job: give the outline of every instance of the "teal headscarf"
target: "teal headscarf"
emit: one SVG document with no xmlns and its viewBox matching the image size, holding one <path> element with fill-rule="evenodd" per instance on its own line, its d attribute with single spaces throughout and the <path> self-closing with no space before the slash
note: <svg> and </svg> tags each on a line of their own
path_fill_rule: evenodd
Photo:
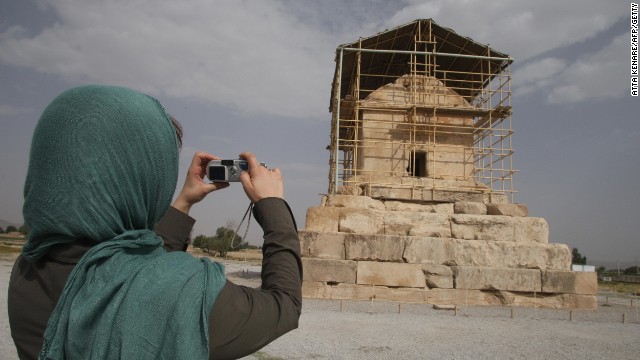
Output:
<svg viewBox="0 0 640 360">
<path fill-rule="evenodd" d="M 30 229 L 29 240 L 23 250 L 23 256 L 32 262 L 42 258 L 53 245 L 81 240 L 95 243 L 74 268 L 45 330 L 41 359 L 95 359 L 118 358 L 154 359 L 160 358 L 183 359 L 208 358 L 208 314 L 225 281 L 222 265 L 178 252 L 168 253 L 162 248 L 163 242 L 151 229 L 168 208 L 177 182 L 178 164 L 178 145 L 175 130 L 161 105 L 154 98 L 126 88 L 94 85 L 71 89 L 60 95 L 44 111 L 34 133 L 25 188 L 24 218 Z"/>
</svg>

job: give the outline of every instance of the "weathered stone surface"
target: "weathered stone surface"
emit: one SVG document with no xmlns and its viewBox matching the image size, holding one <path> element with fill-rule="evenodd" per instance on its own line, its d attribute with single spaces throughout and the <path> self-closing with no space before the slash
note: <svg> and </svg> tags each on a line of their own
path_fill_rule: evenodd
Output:
<svg viewBox="0 0 640 360">
<path fill-rule="evenodd" d="M 348 284 L 340 283 L 331 285 L 324 282 L 314 282 L 304 281 L 302 287 L 302 293 L 304 298 L 333 299 L 364 300 L 397 301 L 445 305 L 492 305 L 568 309 L 593 310 L 597 308 L 597 297 L 593 295 L 559 294 L 545 294 L 529 292 L 516 292 L 493 290 L 485 290 L 433 289 L 427 290 L 415 288 L 391 288 L 380 286 Z"/>
<path fill-rule="evenodd" d="M 350 208 L 363 209 L 384 210 L 385 206 L 383 202 L 379 200 L 376 200 L 366 196 L 348 195 L 327 195 L 327 206 L 338 207 L 345 207 Z"/>
<path fill-rule="evenodd" d="M 542 273 L 542 292 L 551 293 L 563 293 L 583 295 L 597 295 L 597 290 L 598 286 L 597 281 L 597 273 L 593 272 L 580 272 L 547 270 Z"/>
<path fill-rule="evenodd" d="M 446 305 L 453 305 L 457 304 L 464 305 L 489 305 L 491 304 L 486 298 L 488 297 L 482 291 L 478 290 L 438 289 L 431 289 L 426 292 L 427 298 L 425 302 L 429 304 Z"/>
<path fill-rule="evenodd" d="M 384 211 L 346 208 L 333 208 L 336 209 L 341 209 L 339 213 L 339 219 L 338 230 L 341 232 L 361 234 L 374 234 L 383 233 L 384 229 Z"/>
<path fill-rule="evenodd" d="M 563 244 L 547 244 L 546 248 L 547 256 L 547 265 L 546 269 L 551 270 L 571 270 L 571 253 L 567 245 Z"/>
<path fill-rule="evenodd" d="M 454 242 L 450 239 L 426 237 L 408 237 L 403 258 L 406 263 L 429 264 L 433 264 L 437 265 L 442 264 L 452 263 L 455 258 L 454 247 Z"/>
<path fill-rule="evenodd" d="M 528 214 L 528 209 L 526 205 L 522 204 L 492 204 L 487 204 L 487 215 L 497 215 L 517 217 L 526 217 Z"/>
<path fill-rule="evenodd" d="M 328 284 L 324 282 L 304 282 L 302 288 L 303 297 L 310 298 L 330 299 L 361 300 L 398 301 L 406 302 L 425 303 L 427 290 L 416 288 L 391 288 L 383 286 L 364 285 L 346 284 L 342 283 L 336 284 Z"/>
<path fill-rule="evenodd" d="M 497 268 L 457 266 L 452 267 L 454 277 L 454 284 L 456 289 L 498 290 L 517 291 L 528 291 L 532 292 L 541 290 L 541 275 L 539 270 L 529 269 L 513 269 Z"/>
<path fill-rule="evenodd" d="M 499 204 L 507 204 L 509 203 L 509 199 L 507 195 L 505 194 L 488 192 L 488 193 L 483 194 L 483 202 L 486 204 L 492 204 L 490 203 Z"/>
<path fill-rule="evenodd" d="M 422 288 L 426 287 L 425 278 L 422 271 L 422 266 L 418 264 L 394 263 L 390 262 L 379 262 L 359 261 L 357 264 L 357 275 L 356 284 L 362 284 L 377 285 L 399 287 L 409 287 Z"/>
<path fill-rule="evenodd" d="M 440 190 L 428 188 L 421 189 L 419 188 L 412 189 L 406 188 L 395 188 L 383 186 L 373 186 L 365 188 L 365 194 L 373 198 L 400 199 L 425 201 L 454 202 L 460 201 L 483 202 L 483 194 L 480 193 L 460 191 Z"/>
<path fill-rule="evenodd" d="M 449 289 L 453 288 L 453 273 L 450 267 L 443 265 L 432 265 L 426 264 L 422 266 L 423 273 L 424 273 L 427 285 L 430 288 L 442 288 Z"/>
<path fill-rule="evenodd" d="M 451 228 L 448 214 L 442 214 L 401 211 L 391 211 L 385 213 L 384 220 L 384 230 L 385 234 L 400 235 L 424 236 L 437 237 L 451 237 Z"/>
<path fill-rule="evenodd" d="M 396 201 L 385 201 L 384 203 L 386 211 L 401 211 L 422 212 L 433 213 L 450 214 L 454 214 L 454 204 L 450 203 L 425 204 L 417 203 L 406 202 Z"/>
<path fill-rule="evenodd" d="M 456 310 L 457 306 L 456 305 L 442 304 L 443 305 L 434 304 L 433 307 L 433 309 L 438 310 Z"/>
<path fill-rule="evenodd" d="M 340 260 L 345 258 L 345 238 L 348 234 L 340 233 L 318 232 L 303 230 L 298 232 L 301 243 L 301 253 L 303 257 L 309 257 Z"/>
<path fill-rule="evenodd" d="M 330 207 L 319 206 L 315 207 L 311 207 L 307 209 L 305 228 L 305 230 L 323 232 L 338 232 L 339 218 L 339 209 Z"/>
<path fill-rule="evenodd" d="M 478 202 L 456 202 L 454 205 L 454 213 L 457 214 L 483 215 L 487 215 L 487 207 L 484 203 Z"/>
<path fill-rule="evenodd" d="M 559 309 L 597 310 L 597 300 L 596 296 L 592 295 L 560 294 L 522 293 L 510 293 L 512 297 L 511 302 L 507 305 L 525 307 L 535 307 Z"/>
<path fill-rule="evenodd" d="M 526 243 L 518 243 L 506 241 L 490 241 L 481 240 L 477 241 L 459 240 L 451 240 L 450 260 L 446 263 L 451 265 L 485 267 L 517 268 L 536 269 L 569 270 L 571 261 L 570 253 L 566 245 L 554 244 Z"/>
<path fill-rule="evenodd" d="M 355 283 L 356 279 L 356 273 L 357 265 L 355 261 L 345 260 L 320 259 L 312 258 L 302 258 L 303 270 L 303 280 L 306 281 L 316 282 L 321 281 L 325 282 L 346 283 Z"/>
<path fill-rule="evenodd" d="M 545 219 L 541 218 L 518 217 L 513 219 L 514 221 L 514 241 L 519 242 L 529 242 L 548 243 L 549 233 L 549 228 Z"/>
<path fill-rule="evenodd" d="M 355 260 L 385 261 L 398 262 L 403 262 L 403 255 L 405 247 L 406 237 L 382 235 L 368 235 L 348 234 L 345 239 L 346 259 Z"/>
<path fill-rule="evenodd" d="M 457 239 L 480 240 L 489 240 L 514 241 L 514 223 L 513 218 L 505 216 L 460 215 L 453 215 L 451 218 L 451 227 L 452 237 Z"/>
</svg>

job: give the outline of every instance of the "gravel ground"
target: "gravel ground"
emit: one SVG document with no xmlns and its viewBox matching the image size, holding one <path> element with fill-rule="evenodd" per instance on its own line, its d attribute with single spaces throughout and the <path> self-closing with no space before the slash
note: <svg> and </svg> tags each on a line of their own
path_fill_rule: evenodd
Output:
<svg viewBox="0 0 640 360">
<path fill-rule="evenodd" d="M 285 359 L 636 359 L 640 358 L 640 320 L 636 300 L 632 308 L 631 299 L 617 294 L 601 294 L 599 301 L 601 305 L 597 311 L 574 311 L 541 309 L 515 308 L 512 319 L 510 307 L 462 307 L 457 310 L 436 310 L 425 304 L 403 304 L 388 302 L 321 300 L 305 299 L 299 328 L 285 335 L 246 359 L 268 360 Z M 6 308 L 6 289 L 13 260 L 0 256 L 0 359 L 12 360 L 17 358 L 9 332 Z M 235 282 L 250 286 L 259 286 L 259 266 L 233 262 L 225 262 L 229 278 Z M 626 322 L 622 323 L 623 313 Z"/>
</svg>

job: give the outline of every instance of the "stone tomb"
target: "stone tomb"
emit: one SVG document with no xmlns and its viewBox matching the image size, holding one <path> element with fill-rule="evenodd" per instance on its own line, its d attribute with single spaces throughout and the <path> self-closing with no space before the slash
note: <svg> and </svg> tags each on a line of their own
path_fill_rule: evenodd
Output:
<svg viewBox="0 0 640 360">
<path fill-rule="evenodd" d="M 548 223 L 542 218 L 527 217 L 527 207 L 521 204 L 502 204 L 462 201 L 451 203 L 439 203 L 378 200 L 363 195 L 329 195 L 324 197 L 321 206 L 308 208 L 305 229 L 300 231 L 304 271 L 303 295 L 310 298 L 367 300 L 371 299 L 436 304 L 502 305 L 578 309 L 596 309 L 597 273 L 572 272 L 570 251 L 567 245 L 548 243 Z"/>
</svg>

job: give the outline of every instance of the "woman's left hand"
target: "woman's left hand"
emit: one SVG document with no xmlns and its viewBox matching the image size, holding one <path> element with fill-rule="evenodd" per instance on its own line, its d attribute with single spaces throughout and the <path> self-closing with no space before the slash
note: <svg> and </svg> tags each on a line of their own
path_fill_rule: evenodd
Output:
<svg viewBox="0 0 640 360">
<path fill-rule="evenodd" d="M 206 173 L 207 164 L 212 160 L 219 160 L 220 158 L 204 152 L 196 152 L 187 173 L 183 188 L 174 202 L 173 207 L 187 214 L 188 214 L 192 205 L 204 199 L 210 193 L 217 190 L 228 187 L 230 183 L 224 182 L 208 183 L 203 180 Z"/>
</svg>

